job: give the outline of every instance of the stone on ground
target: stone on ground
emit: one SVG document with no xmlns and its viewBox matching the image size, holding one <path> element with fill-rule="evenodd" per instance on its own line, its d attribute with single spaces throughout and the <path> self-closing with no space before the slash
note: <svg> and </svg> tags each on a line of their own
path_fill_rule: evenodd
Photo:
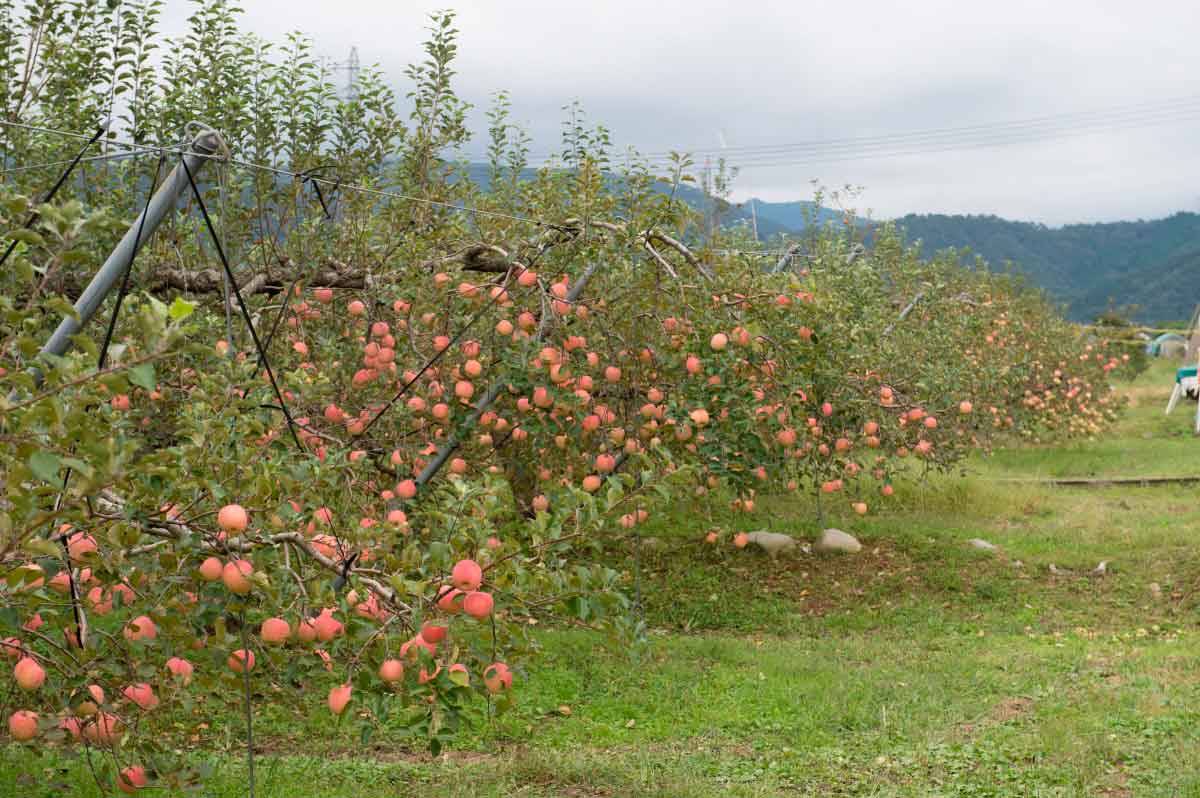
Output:
<svg viewBox="0 0 1200 798">
<path fill-rule="evenodd" d="M 995 551 L 999 548 L 994 544 L 979 538 L 974 538 L 967 541 L 967 544 L 973 548 L 984 551 Z"/>
<path fill-rule="evenodd" d="M 862 548 L 861 544 L 854 536 L 837 529 L 831 528 L 823 531 L 814 544 L 814 550 L 821 552 L 838 553 L 858 553 Z"/>
<path fill-rule="evenodd" d="M 797 546 L 798 541 L 790 536 L 785 534 L 759 530 L 747 534 L 747 541 L 757 545 L 773 558 L 781 552 L 793 549 Z"/>
</svg>

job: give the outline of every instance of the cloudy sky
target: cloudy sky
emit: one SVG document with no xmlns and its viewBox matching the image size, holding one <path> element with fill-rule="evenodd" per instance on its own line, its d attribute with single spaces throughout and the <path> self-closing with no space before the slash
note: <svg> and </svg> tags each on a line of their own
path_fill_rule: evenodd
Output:
<svg viewBox="0 0 1200 798">
<path fill-rule="evenodd" d="M 496 89 L 511 91 L 515 117 L 529 129 L 535 154 L 557 149 L 564 105 L 578 98 L 592 119 L 608 126 L 616 143 L 651 154 L 677 149 L 716 154 L 724 147 L 730 163 L 743 165 L 734 196 L 780 201 L 808 197 L 811 181 L 866 188 L 858 204 L 880 218 L 912 212 L 985 213 L 1052 224 L 1157 217 L 1179 210 L 1200 211 L 1200 13 L 1192 0 L 1035 0 L 862 0 L 846 3 L 606 0 L 588 3 L 539 0 L 462 0 L 454 5 L 461 34 L 458 94 L 477 106 L 473 128 L 483 133 L 482 112 Z M 428 12 L 447 4 L 412 0 L 244 0 L 245 28 L 275 41 L 293 29 L 313 36 L 319 52 L 340 60 L 356 45 L 364 63 L 379 63 L 404 95 L 404 65 L 418 59 Z M 164 23 L 169 33 L 181 30 L 190 4 L 168 0 Z"/>
</svg>

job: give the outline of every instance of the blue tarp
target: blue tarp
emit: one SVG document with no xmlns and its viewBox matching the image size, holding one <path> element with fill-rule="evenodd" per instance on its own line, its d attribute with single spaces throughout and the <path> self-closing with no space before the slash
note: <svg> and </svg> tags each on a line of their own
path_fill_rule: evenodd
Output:
<svg viewBox="0 0 1200 798">
<path fill-rule="evenodd" d="M 1173 333 L 1166 333 L 1159 336 L 1146 345 L 1146 353 L 1154 356 L 1158 356 L 1163 343 L 1173 341 L 1177 341 L 1186 345 L 1186 340 L 1183 336 Z"/>
</svg>

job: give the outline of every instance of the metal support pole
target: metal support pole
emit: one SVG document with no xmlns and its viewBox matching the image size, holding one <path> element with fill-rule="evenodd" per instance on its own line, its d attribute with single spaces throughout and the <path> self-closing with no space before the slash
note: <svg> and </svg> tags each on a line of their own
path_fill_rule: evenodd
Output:
<svg viewBox="0 0 1200 798">
<path fill-rule="evenodd" d="M 38 354 L 63 356 L 71 346 L 71 338 L 81 330 L 96 313 L 109 293 L 119 281 L 137 253 L 172 209 L 179 194 L 190 186 L 187 175 L 182 165 L 177 165 L 164 181 L 142 214 L 135 220 L 75 303 L 74 308 L 78 318 L 65 317 Z M 188 152 L 183 156 L 193 173 L 199 170 L 224 147 L 218 132 L 209 130 L 200 133 L 192 143 Z"/>
<path fill-rule="evenodd" d="M 798 253 L 802 245 L 798 242 L 790 244 L 782 256 L 773 268 L 769 269 L 770 273 L 782 273 L 790 264 L 792 257 Z"/>
<path fill-rule="evenodd" d="M 889 336 L 898 322 L 903 322 L 915 308 L 918 303 L 925 297 L 923 291 L 916 294 L 907 306 L 900 313 L 897 321 L 888 324 L 883 333 L 884 336 Z"/>
</svg>

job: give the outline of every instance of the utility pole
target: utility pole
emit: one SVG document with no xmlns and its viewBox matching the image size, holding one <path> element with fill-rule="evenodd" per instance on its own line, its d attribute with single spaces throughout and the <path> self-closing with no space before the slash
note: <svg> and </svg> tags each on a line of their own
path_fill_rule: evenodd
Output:
<svg viewBox="0 0 1200 798">
<path fill-rule="evenodd" d="M 329 67 L 331 72 L 335 73 L 344 71 L 346 74 L 344 83 L 339 92 L 344 100 L 351 103 L 358 99 L 358 80 L 361 70 L 359 54 L 356 46 L 352 46 L 347 61 L 343 62 L 332 62 Z"/>
<path fill-rule="evenodd" d="M 756 210 L 756 199 L 751 198 L 750 203 L 752 222 L 752 231 L 755 243 L 759 243 L 759 239 L 757 227 Z"/>
<path fill-rule="evenodd" d="M 713 187 L 711 167 L 711 157 L 706 155 L 703 176 L 702 185 L 706 198 L 706 207 L 705 211 L 706 217 L 706 243 L 711 244 L 714 232 L 715 202 L 713 195 Z"/>
</svg>

